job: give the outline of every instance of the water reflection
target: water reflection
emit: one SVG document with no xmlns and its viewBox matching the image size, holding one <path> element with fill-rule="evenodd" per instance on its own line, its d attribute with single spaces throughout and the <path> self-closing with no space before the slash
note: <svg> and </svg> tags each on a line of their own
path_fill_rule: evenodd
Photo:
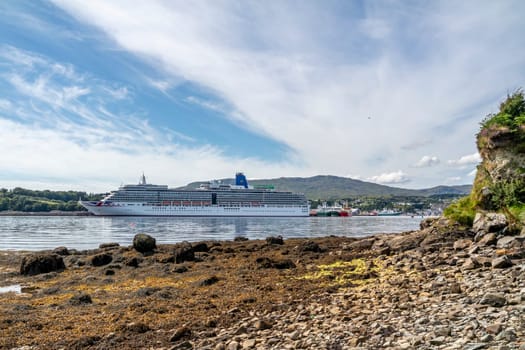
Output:
<svg viewBox="0 0 525 350">
<path fill-rule="evenodd" d="M 174 243 L 183 241 L 230 240 L 238 236 L 254 239 L 263 239 L 269 236 L 281 235 L 285 238 L 298 237 L 316 237 L 332 235 L 358 237 L 381 233 L 392 233 L 413 230 L 419 227 L 420 218 L 402 217 L 370 217 L 332 218 L 318 217 L 296 218 L 222 218 L 218 217 L 200 218 L 181 218 L 165 217 L 161 218 L 143 217 L 0 217 L 0 250 L 10 249 L 31 250 L 51 249 L 58 246 L 65 246 L 69 248 L 84 249 L 96 248 L 102 242 L 116 242 L 122 245 L 130 245 L 135 234 L 142 232 L 150 234 L 156 238 L 158 243 Z"/>
</svg>

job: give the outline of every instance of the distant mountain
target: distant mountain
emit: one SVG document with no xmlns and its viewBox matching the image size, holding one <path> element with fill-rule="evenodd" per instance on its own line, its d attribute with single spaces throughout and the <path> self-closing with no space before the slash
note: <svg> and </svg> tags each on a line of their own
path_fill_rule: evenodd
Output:
<svg viewBox="0 0 525 350">
<path fill-rule="evenodd" d="M 297 192 L 304 193 L 310 199 L 338 199 L 359 196 L 422 196 L 426 197 L 434 195 L 441 195 L 450 194 L 465 195 L 470 193 L 472 185 L 450 186 L 438 186 L 426 189 L 418 189 L 420 190 L 398 188 L 342 177 L 326 175 L 319 175 L 312 177 L 305 178 L 295 177 L 283 177 L 274 179 L 254 180 L 249 180 L 249 185 L 273 185 L 276 190 Z M 193 182 L 183 187 L 179 189 L 194 189 L 204 182 Z M 220 180 L 224 183 L 234 184 L 234 179 L 229 178 Z"/>
</svg>

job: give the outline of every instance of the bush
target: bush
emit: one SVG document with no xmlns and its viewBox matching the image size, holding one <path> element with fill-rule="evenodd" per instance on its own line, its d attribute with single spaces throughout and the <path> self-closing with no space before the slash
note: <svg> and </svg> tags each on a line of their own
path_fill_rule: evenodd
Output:
<svg viewBox="0 0 525 350">
<path fill-rule="evenodd" d="M 444 211 L 444 216 L 459 223 L 460 224 L 468 227 L 472 226 L 475 215 L 475 206 L 470 196 L 466 196 L 461 198 L 457 201 L 448 206 Z"/>
<path fill-rule="evenodd" d="M 506 100 L 501 103 L 499 113 L 495 114 L 489 114 L 481 123 L 482 129 L 492 126 L 500 126 L 507 127 L 515 131 L 519 129 L 521 125 L 525 124 L 525 97 L 522 89 L 518 89 L 511 95 L 507 95 Z"/>
</svg>

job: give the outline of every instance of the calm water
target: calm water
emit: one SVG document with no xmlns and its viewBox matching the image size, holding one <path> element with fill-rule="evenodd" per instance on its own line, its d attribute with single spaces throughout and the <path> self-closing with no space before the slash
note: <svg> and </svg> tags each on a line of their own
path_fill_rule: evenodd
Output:
<svg viewBox="0 0 525 350">
<path fill-rule="evenodd" d="M 394 233 L 417 229 L 422 218 L 400 217 L 360 217 L 342 218 L 326 217 L 286 218 L 158 218 L 147 217 L 0 217 L 0 250 L 35 250 L 50 249 L 60 246 L 79 249 L 88 249 L 97 248 L 100 243 L 117 242 L 123 245 L 130 245 L 135 234 L 144 232 L 155 237 L 158 243 L 175 243 L 183 241 L 220 240 L 231 240 L 238 236 L 242 236 L 252 239 L 263 239 L 272 235 L 281 235 L 285 238 L 300 237 L 319 237 L 331 235 L 354 237 L 361 237 L 381 233 Z"/>
</svg>

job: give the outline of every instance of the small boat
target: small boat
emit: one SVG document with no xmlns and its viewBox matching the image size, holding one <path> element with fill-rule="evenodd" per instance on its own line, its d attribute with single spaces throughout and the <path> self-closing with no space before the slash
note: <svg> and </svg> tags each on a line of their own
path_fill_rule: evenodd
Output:
<svg viewBox="0 0 525 350">
<path fill-rule="evenodd" d="M 347 217 L 351 216 L 351 211 L 349 211 L 342 208 L 344 207 L 338 206 L 328 206 L 324 203 L 321 207 L 317 209 L 311 210 L 310 215 L 310 216 L 329 217 Z"/>
<path fill-rule="evenodd" d="M 402 212 L 401 211 L 387 210 L 382 210 L 378 212 L 377 211 L 377 216 L 398 216 L 402 214 Z"/>
</svg>

